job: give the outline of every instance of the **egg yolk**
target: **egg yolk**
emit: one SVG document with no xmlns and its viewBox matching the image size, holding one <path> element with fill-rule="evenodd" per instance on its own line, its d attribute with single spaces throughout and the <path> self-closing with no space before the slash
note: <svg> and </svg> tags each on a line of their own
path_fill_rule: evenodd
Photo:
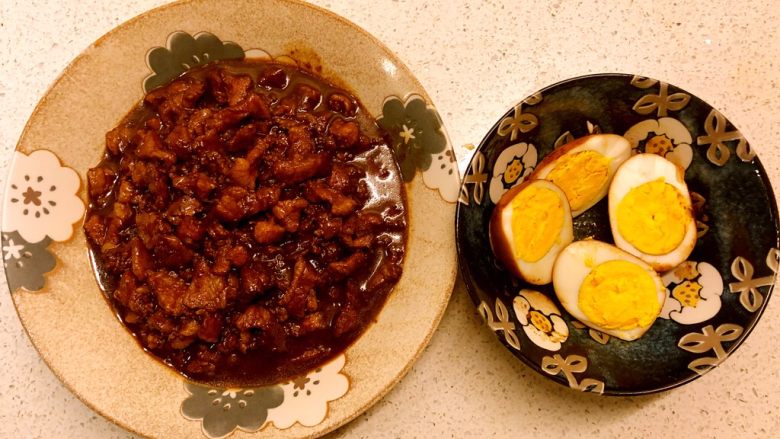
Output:
<svg viewBox="0 0 780 439">
<path fill-rule="evenodd" d="M 606 329 L 629 330 L 638 327 L 647 327 L 654 322 L 661 309 L 661 304 L 658 299 L 656 283 L 645 269 L 634 263 L 622 260 L 613 260 L 599 264 L 587 275 L 579 289 L 578 305 L 587 318 L 596 325 Z"/>
<path fill-rule="evenodd" d="M 677 188 L 670 184 L 665 182 L 663 177 L 656 180 L 642 184 L 631 189 L 619 203 L 616 211 L 618 228 L 621 235 L 638 250 L 649 255 L 662 255 L 670 252 L 679 246 L 682 242 L 686 232 L 686 226 L 691 217 L 690 205 Z"/>
<path fill-rule="evenodd" d="M 550 172 L 545 179 L 554 183 L 563 190 L 573 211 L 579 210 L 595 198 L 608 182 L 610 160 L 600 153 L 590 150 L 570 154 L 566 154 L 559 158 L 557 164 Z"/>
<path fill-rule="evenodd" d="M 512 214 L 512 228 L 514 257 L 529 262 L 536 262 L 546 255 L 558 238 L 564 222 L 564 209 L 561 197 L 553 190 L 537 185 L 531 185 L 520 192 L 511 202 Z"/>
</svg>

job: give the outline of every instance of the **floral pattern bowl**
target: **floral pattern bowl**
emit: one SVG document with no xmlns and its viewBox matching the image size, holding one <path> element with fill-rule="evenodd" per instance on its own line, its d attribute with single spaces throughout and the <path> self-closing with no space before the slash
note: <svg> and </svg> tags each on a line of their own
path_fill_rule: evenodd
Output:
<svg viewBox="0 0 780 439">
<path fill-rule="evenodd" d="M 514 355 L 544 376 L 573 389 L 608 395 L 634 395 L 666 390 L 698 378 L 726 359 L 743 341 L 760 318 L 769 298 L 780 263 L 778 213 L 771 187 L 761 164 L 743 135 L 715 109 L 686 91 L 655 79 L 623 74 L 602 74 L 570 79 L 546 88 L 521 101 L 501 118 L 478 146 L 464 176 L 456 216 L 456 236 L 461 272 L 470 295 L 488 326 Z M 522 181 L 546 155 L 572 139 L 597 132 L 621 134 L 629 140 L 634 152 L 661 154 L 684 169 L 697 221 L 698 240 L 690 259 L 661 276 L 668 293 L 660 316 L 646 334 L 637 341 L 625 342 L 589 328 L 570 316 L 559 303 L 551 285 L 535 287 L 512 277 L 493 256 L 488 237 L 488 221 L 495 205 L 505 192 Z M 575 240 L 587 237 L 612 242 L 606 198 L 574 220 Z"/>
<path fill-rule="evenodd" d="M 457 273 L 453 222 L 459 182 L 454 155 L 440 119 L 427 94 L 403 63 L 378 41 L 348 21 L 319 8 L 291 0 L 191 0 L 160 7 L 121 25 L 93 44 L 67 68 L 38 105 L 17 145 L 2 201 L 2 253 L 5 272 L 20 319 L 41 356 L 65 385 L 94 410 L 130 430 L 147 437 L 311 437 L 321 435 L 353 419 L 389 391 L 406 373 L 427 344 L 446 307 Z M 86 205 L 85 171 L 99 162 L 105 147 L 104 135 L 150 90 L 171 80 L 186 70 L 217 59 L 238 59 L 246 57 L 270 58 L 312 70 L 353 91 L 387 131 L 404 176 L 409 222 L 404 272 L 377 319 L 355 343 L 330 362 L 294 380 L 256 388 L 212 388 L 190 382 L 144 352 L 116 318 L 95 282 L 81 225 Z"/>
</svg>

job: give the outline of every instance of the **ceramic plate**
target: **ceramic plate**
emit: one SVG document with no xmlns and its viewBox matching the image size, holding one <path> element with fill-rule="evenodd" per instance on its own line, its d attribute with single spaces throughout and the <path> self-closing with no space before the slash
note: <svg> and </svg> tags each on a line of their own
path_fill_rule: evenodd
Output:
<svg viewBox="0 0 780 439">
<path fill-rule="evenodd" d="M 543 375 L 563 385 L 583 391 L 615 395 L 653 393 L 692 381 L 718 365 L 742 343 L 763 313 L 774 282 L 779 260 L 777 207 L 765 172 L 746 139 L 721 113 L 684 90 L 651 78 L 619 74 L 604 74 L 570 79 L 539 91 L 510 109 L 489 132 L 475 153 L 465 175 L 456 216 L 456 232 L 461 272 L 470 294 L 489 327 L 514 355 Z M 585 327 L 564 311 L 550 285 L 535 287 L 511 277 L 493 257 L 488 237 L 488 222 L 494 206 L 509 188 L 521 182 L 549 152 L 573 139 L 595 132 L 621 134 L 629 140 L 634 152 L 659 153 L 684 168 L 697 219 L 698 241 L 689 260 L 662 276 L 668 295 L 660 317 L 638 341 L 626 342 Z M 575 239 L 590 237 L 612 243 L 606 198 L 574 220 Z M 525 287 L 544 294 L 519 293 Z"/>
<path fill-rule="evenodd" d="M 232 433 L 240 436 L 315 437 L 348 422 L 382 397 L 409 369 L 436 328 L 450 296 L 456 273 L 453 218 L 458 191 L 458 174 L 452 150 L 440 119 L 427 94 L 405 66 L 388 49 L 364 31 L 332 13 L 300 2 L 276 0 L 195 0 L 161 7 L 123 24 L 93 44 L 69 66 L 43 98 L 28 123 L 15 152 L 2 205 L 2 249 L 6 275 L 21 320 L 38 351 L 61 381 L 89 406 L 129 430 L 150 437 L 222 437 Z M 105 147 L 105 135 L 143 96 L 145 91 L 167 82 L 189 69 L 210 60 L 262 57 L 298 64 L 352 90 L 392 137 L 394 151 L 404 173 L 409 215 L 409 232 L 403 275 L 374 324 L 343 354 L 300 379 L 259 388 L 211 388 L 192 384 L 143 351 L 114 315 L 96 284 L 89 262 L 82 224 L 86 197 L 85 172 L 99 162 Z"/>
</svg>

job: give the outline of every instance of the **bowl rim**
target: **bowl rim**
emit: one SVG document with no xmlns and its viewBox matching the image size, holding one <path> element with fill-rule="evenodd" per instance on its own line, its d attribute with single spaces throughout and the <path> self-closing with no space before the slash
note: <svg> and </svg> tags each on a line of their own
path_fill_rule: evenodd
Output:
<svg viewBox="0 0 780 439">
<path fill-rule="evenodd" d="M 478 145 L 471 153 L 473 157 L 487 147 L 488 142 L 494 137 L 503 119 L 512 115 L 514 111 L 514 107 L 523 103 L 530 98 L 539 94 L 543 95 L 553 89 L 586 79 L 595 79 L 611 77 L 628 78 L 638 77 L 649 78 L 644 76 L 626 73 L 613 72 L 593 73 L 564 79 L 546 86 L 516 102 L 496 121 L 486 133 Z M 481 301 L 471 276 L 470 268 L 462 256 L 463 252 L 460 236 L 462 229 L 460 218 L 467 206 L 463 203 L 458 203 L 454 219 L 455 227 L 455 240 L 458 257 L 458 266 L 460 275 L 474 306 L 478 306 Z M 780 247 L 780 216 L 774 192 L 765 168 L 757 155 L 752 159 L 759 172 L 762 184 L 766 190 L 770 216 L 772 217 L 775 227 L 775 248 Z M 726 349 L 726 356 L 721 362 L 726 361 L 744 342 L 761 319 L 774 289 L 779 273 L 772 273 L 773 281 L 764 295 L 764 300 L 758 310 L 753 314 L 750 324 L 745 327 L 741 336 Z M 717 368 L 713 367 L 706 372 L 701 374 L 692 371 L 688 377 L 657 388 L 638 390 L 611 390 L 605 387 L 603 396 L 638 396 L 664 392 L 681 386 L 697 379 Z M 565 387 L 570 388 L 566 382 L 544 372 L 539 364 L 534 363 L 519 350 L 510 349 L 494 331 L 494 334 L 500 343 L 527 366 L 542 376 Z M 709 107 L 715 109 L 708 102 L 694 94 L 676 85 L 667 83 L 676 89 L 697 99 Z M 472 159 L 470 159 L 463 174 L 468 175 L 472 168 Z M 466 190 L 465 178 L 461 183 L 461 192 Z"/>
</svg>

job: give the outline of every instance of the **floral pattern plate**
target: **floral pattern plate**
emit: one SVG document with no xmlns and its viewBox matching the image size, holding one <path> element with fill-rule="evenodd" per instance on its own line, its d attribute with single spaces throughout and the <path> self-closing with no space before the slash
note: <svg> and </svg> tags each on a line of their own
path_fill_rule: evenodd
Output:
<svg viewBox="0 0 780 439">
<path fill-rule="evenodd" d="M 655 79 L 621 74 L 602 74 L 566 80 L 537 92 L 510 109 L 489 132 L 473 155 L 463 181 L 456 216 L 456 236 L 461 272 L 468 290 L 489 328 L 516 357 L 538 372 L 563 385 L 586 392 L 615 395 L 630 395 L 657 392 L 687 383 L 716 367 L 741 344 L 759 319 L 770 296 L 780 261 L 777 208 L 772 190 L 761 163 L 742 134 L 716 110 L 688 92 Z M 494 206 L 508 189 L 522 181 L 549 152 L 573 139 L 596 132 L 621 134 L 630 141 L 633 151 L 660 154 L 684 168 L 697 220 L 698 240 L 690 259 L 662 276 L 668 294 L 660 317 L 638 341 L 626 342 L 591 329 L 569 316 L 558 301 L 550 284 L 536 288 L 510 276 L 493 257 L 488 237 L 488 222 Z M 575 239 L 592 238 L 612 242 L 606 198 L 574 220 Z"/>
<path fill-rule="evenodd" d="M 2 252 L 4 268 L 19 317 L 40 354 L 63 383 L 93 409 L 126 428 L 147 437 L 311 437 L 321 435 L 353 419 L 382 397 L 409 369 L 431 337 L 446 307 L 456 277 L 456 255 L 452 220 L 458 196 L 459 177 L 453 153 L 441 120 L 425 91 L 401 61 L 369 34 L 343 19 L 320 8 L 290 0 L 192 0 L 161 7 L 121 25 L 92 45 L 67 68 L 37 106 L 17 146 L 2 200 Z M 105 147 L 105 134 L 150 90 L 168 82 L 190 68 L 218 59 L 238 59 L 246 57 L 268 58 L 310 69 L 353 91 L 389 134 L 404 177 L 410 223 L 404 272 L 375 323 L 340 356 L 295 380 L 257 388 L 213 388 L 191 383 L 144 352 L 112 313 L 94 279 L 81 226 L 86 199 L 85 172 L 99 162 Z"/>
</svg>

